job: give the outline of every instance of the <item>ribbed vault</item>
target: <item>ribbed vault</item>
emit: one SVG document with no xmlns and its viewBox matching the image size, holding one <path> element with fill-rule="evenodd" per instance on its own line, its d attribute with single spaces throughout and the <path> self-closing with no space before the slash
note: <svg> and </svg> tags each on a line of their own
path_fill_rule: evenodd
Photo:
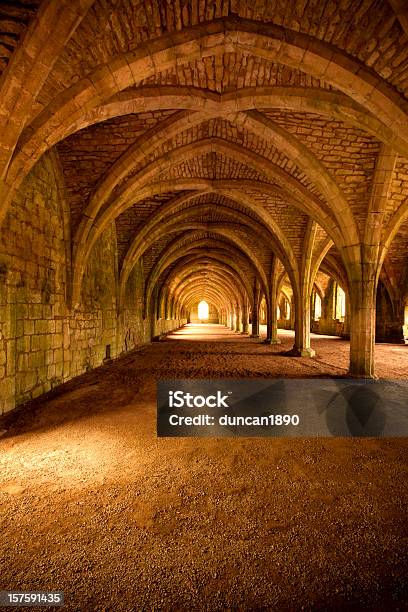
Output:
<svg viewBox="0 0 408 612">
<path fill-rule="evenodd" d="M 400 13 L 389 3 L 349 1 L 347 12 L 356 15 L 353 23 L 344 19 L 344 9 L 332 3 L 330 20 L 325 2 L 317 2 L 319 10 L 293 0 L 286 3 L 284 19 L 276 2 L 182 2 L 135 2 L 89 0 L 57 3 L 45 0 L 15 12 L 16 32 L 6 56 L 0 58 L 0 221 L 12 236 L 16 217 L 27 215 L 27 231 L 50 218 L 61 225 L 38 260 L 38 270 L 15 262 L 5 246 L 7 269 L 33 278 L 15 281 L 32 285 L 46 296 L 54 286 L 62 301 L 55 316 L 80 324 L 99 298 L 112 310 L 97 314 L 96 320 L 109 323 L 109 341 L 118 353 L 165 331 L 175 322 L 185 321 L 198 300 L 208 298 L 225 325 L 257 335 L 260 318 L 268 325 L 268 341 L 277 341 L 278 312 L 290 305 L 290 317 L 279 322 L 295 329 L 294 354 L 313 355 L 310 337 L 316 291 L 330 314 L 338 287 L 347 295 L 347 320 L 335 323 L 351 341 L 350 369 L 354 375 L 373 376 L 376 297 L 379 286 L 390 294 L 396 319 L 407 296 L 408 143 L 407 36 Z M 44 212 L 51 199 L 40 176 L 38 193 L 31 195 L 33 181 L 44 165 L 55 183 L 60 209 L 54 214 Z M 53 253 L 59 240 L 64 244 L 54 262 Z M 35 245 L 39 241 L 31 234 L 25 242 Z M 109 265 L 97 265 L 109 255 Z M 105 16 L 107 28 L 99 28 Z"/>
</svg>

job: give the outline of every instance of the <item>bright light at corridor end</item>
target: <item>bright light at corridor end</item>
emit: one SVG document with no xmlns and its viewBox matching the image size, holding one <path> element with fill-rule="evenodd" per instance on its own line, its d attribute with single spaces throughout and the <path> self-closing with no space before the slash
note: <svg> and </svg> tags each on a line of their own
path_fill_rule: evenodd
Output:
<svg viewBox="0 0 408 612">
<path fill-rule="evenodd" d="M 203 300 L 199 303 L 198 308 L 198 318 L 204 320 L 208 320 L 209 316 L 209 308 L 208 303 L 204 300 Z"/>
</svg>

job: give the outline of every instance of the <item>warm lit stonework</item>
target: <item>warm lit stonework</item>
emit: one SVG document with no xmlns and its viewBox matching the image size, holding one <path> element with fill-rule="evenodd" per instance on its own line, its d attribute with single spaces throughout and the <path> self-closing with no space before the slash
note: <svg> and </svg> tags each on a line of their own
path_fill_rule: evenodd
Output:
<svg viewBox="0 0 408 612">
<path fill-rule="evenodd" d="M 268 326 L 268 340 L 276 341 L 278 324 L 295 329 L 294 354 L 314 356 L 309 330 L 350 337 L 350 373 L 355 376 L 374 377 L 375 341 L 403 343 L 407 332 L 408 131 L 406 11 L 386 1 L 347 9 L 321 1 L 318 9 L 289 1 L 283 15 L 275 2 L 191 2 L 113 3 L 37 0 L 33 2 L 6 2 L 0 13 L 1 86 L 0 107 L 1 232 L 0 263 L 0 359 L 1 411 L 7 411 L 88 369 L 100 365 L 108 352 L 113 358 L 186 322 L 201 299 L 208 299 L 214 319 L 236 330 L 257 336 L 261 313 Z M 323 302 L 323 313 L 314 314 L 315 295 Z M 343 311 L 337 305 L 337 286 L 344 294 Z"/>
<path fill-rule="evenodd" d="M 398 376 L 408 376 L 408 269 L 408 8 L 404 0 L 284 0 L 5 0 L 0 8 L 0 415 L 21 407 L 72 379 L 162 338 L 189 323 L 220 324 L 235 334 L 233 338 L 270 359 L 258 370 L 243 358 L 243 371 L 263 375 L 339 374 L 367 378 L 391 375 L 384 366 L 398 348 Z M 334 337 L 324 344 L 315 334 Z"/>
</svg>

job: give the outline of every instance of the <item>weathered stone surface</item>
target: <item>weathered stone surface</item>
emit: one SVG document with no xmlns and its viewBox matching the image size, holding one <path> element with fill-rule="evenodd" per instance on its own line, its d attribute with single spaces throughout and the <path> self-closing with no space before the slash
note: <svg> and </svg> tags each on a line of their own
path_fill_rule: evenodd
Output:
<svg viewBox="0 0 408 612">
<path fill-rule="evenodd" d="M 0 410 L 9 409 L 195 318 L 198 302 L 205 298 L 210 306 L 211 317 L 237 332 L 258 334 L 259 323 L 268 325 L 267 342 L 276 342 L 277 326 L 295 329 L 295 353 L 313 357 L 309 330 L 351 338 L 351 374 L 373 376 L 374 339 L 401 343 L 408 330 L 408 99 L 408 58 L 404 16 L 388 2 L 285 2 L 189 2 L 84 1 L 62 2 L 8 2 L 0 12 L 0 70 L 7 64 L 0 90 Z"/>
<path fill-rule="evenodd" d="M 125 313 L 129 321 L 122 338 L 118 335 L 116 302 L 117 286 L 117 257 L 116 232 L 114 223 L 98 240 L 92 252 L 85 271 L 80 308 L 71 310 L 67 300 L 67 280 L 70 274 L 68 255 L 70 247 L 64 234 L 64 224 L 70 225 L 64 209 L 65 193 L 56 154 L 45 156 L 26 179 L 0 231 L 0 240 L 2 257 L 0 295 L 0 410 L 4 412 L 30 399 L 35 398 L 74 376 L 102 364 L 109 345 L 111 358 L 139 344 L 150 340 L 150 329 L 142 319 L 142 308 L 138 307 L 137 297 Z M 160 330 L 167 331 L 179 327 L 182 321 L 162 323 Z M 133 288 L 135 292 L 143 290 L 143 278 L 139 275 Z"/>
</svg>

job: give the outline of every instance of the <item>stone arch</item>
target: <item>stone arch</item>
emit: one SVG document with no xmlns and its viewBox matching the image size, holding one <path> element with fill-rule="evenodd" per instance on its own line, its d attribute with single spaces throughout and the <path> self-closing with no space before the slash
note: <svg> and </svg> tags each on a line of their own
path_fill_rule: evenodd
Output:
<svg viewBox="0 0 408 612">
<path fill-rule="evenodd" d="M 48 125 L 49 113 L 46 109 L 37 117 L 30 130 L 30 137 L 42 141 L 50 133 L 67 123 L 67 117 L 72 123 L 83 114 L 120 91 L 132 86 L 156 73 L 158 69 L 162 71 L 187 61 L 242 50 L 302 71 L 324 80 L 349 96 L 391 128 L 396 135 L 399 130 L 402 138 L 407 141 L 407 126 L 400 96 L 378 76 L 359 64 L 356 60 L 338 50 L 334 53 L 330 45 L 299 32 L 289 32 L 282 27 L 272 24 L 254 23 L 248 20 L 227 17 L 208 24 L 202 24 L 151 41 L 97 69 L 85 79 L 80 80 L 53 101 L 53 127 Z M 23 140 L 29 141 L 28 134 Z"/>
<path fill-rule="evenodd" d="M 287 108 L 294 111 L 316 113 L 342 121 L 363 129 L 408 158 L 408 146 L 406 141 L 402 139 L 387 126 L 348 96 L 339 91 L 332 91 L 314 87 L 278 86 L 271 87 L 255 86 L 239 90 L 239 96 L 234 92 L 217 93 L 195 87 L 189 87 L 164 85 L 159 87 L 139 87 L 120 92 L 92 110 L 87 112 L 71 127 L 71 131 L 60 134 L 56 132 L 47 142 L 47 147 L 51 146 L 75 132 L 95 124 L 118 116 L 141 112 L 152 112 L 165 109 L 184 110 L 193 111 L 207 117 L 220 116 L 241 111 L 245 112 L 259 108 Z M 37 155 L 43 153 L 41 148 Z"/>
<path fill-rule="evenodd" d="M 226 52 L 236 52 L 241 50 L 259 57 L 275 61 L 325 80 L 353 99 L 391 130 L 395 138 L 408 142 L 408 134 L 404 101 L 386 82 L 350 57 L 338 50 L 334 53 L 330 45 L 299 32 L 292 32 L 288 37 L 288 31 L 278 25 L 256 23 L 240 18 L 225 17 L 215 22 L 200 25 L 150 41 L 134 50 L 117 57 L 65 90 L 24 130 L 19 147 L 23 159 L 16 160 L 15 168 L 10 168 L 5 180 L 2 215 L 8 204 L 11 186 L 17 179 L 23 165 L 31 159 L 36 159 L 48 147 L 47 142 L 52 133 L 59 133 L 58 140 L 62 139 L 72 125 L 85 113 L 91 111 L 117 93 L 134 85 L 160 70 L 164 70 L 181 63 L 198 58 L 221 55 Z"/>
<path fill-rule="evenodd" d="M 173 286 L 171 290 L 176 298 L 179 292 L 183 289 L 184 283 L 196 277 L 205 277 L 207 270 L 211 273 L 207 276 L 212 280 L 213 275 L 229 283 L 229 287 L 237 301 L 241 304 L 243 304 L 245 297 L 245 288 L 240 279 L 236 279 L 228 267 L 217 266 L 213 265 L 207 268 L 205 272 L 204 271 L 192 269 L 191 265 L 185 267 L 182 272 L 179 273 L 179 277 Z"/>
<path fill-rule="evenodd" d="M 221 237 L 227 238 L 228 240 L 252 261 L 254 266 L 258 272 L 261 282 L 264 287 L 267 287 L 267 278 L 261 262 L 256 254 L 237 236 L 231 230 L 229 226 L 224 226 L 217 224 L 211 228 L 211 232 Z M 209 226 L 208 223 L 188 222 L 183 226 L 181 226 L 177 223 L 163 227 L 161 231 L 165 230 L 167 234 L 179 232 L 181 228 L 183 231 L 192 230 L 203 230 L 208 231 Z M 123 291 L 127 277 L 123 275 L 123 268 L 120 283 L 122 297 Z M 156 237 L 155 235 L 151 237 L 151 244 L 155 241 Z M 147 247 L 145 244 L 142 248 L 141 252 L 142 254 Z M 119 302 L 122 303 L 122 298 Z"/>
<path fill-rule="evenodd" d="M 378 278 L 389 248 L 403 223 L 408 219 L 408 196 L 391 217 L 383 231 L 383 235 L 379 259 L 379 263 L 377 270 Z"/>
<path fill-rule="evenodd" d="M 234 120 L 237 125 L 241 125 L 250 132 L 273 143 L 276 148 L 297 164 L 319 189 L 329 206 L 329 210 L 333 210 L 339 227 L 343 229 L 343 240 L 357 241 L 357 232 L 353 216 L 347 201 L 333 178 L 318 159 L 294 136 L 255 110 L 249 113 L 234 113 Z M 208 119 L 207 115 L 194 112 L 192 116 L 182 112 L 167 119 L 147 132 L 115 162 L 106 177 L 96 189 L 84 213 L 85 219 L 89 221 L 96 218 L 104 203 L 109 201 L 114 190 L 119 188 L 118 198 L 120 206 L 120 195 L 123 191 L 122 201 L 138 188 L 138 175 L 132 177 L 131 183 L 135 183 L 135 188 L 130 184 L 128 188 L 119 185 L 139 163 L 151 152 L 158 148 L 176 134 Z M 315 199 L 318 206 L 326 203 L 321 202 L 289 174 L 262 156 L 249 149 L 239 146 L 232 142 L 214 138 L 198 141 L 173 149 L 152 162 L 139 173 L 143 178 L 143 185 L 147 182 L 149 172 L 155 174 L 155 167 L 162 169 L 162 158 L 170 168 L 175 158 L 180 156 L 185 160 L 189 159 L 191 153 L 194 156 L 198 146 L 201 154 L 215 149 L 233 157 L 243 163 L 254 167 L 260 172 L 271 178 L 290 185 L 295 194 Z"/>
<path fill-rule="evenodd" d="M 97 218 L 94 210 L 85 210 L 84 219 L 79 226 L 75 239 L 75 244 L 78 251 L 78 255 L 81 260 L 86 256 L 84 249 L 84 241 L 92 242 L 103 229 L 109 223 L 132 203 L 154 193 L 154 181 L 147 187 L 149 179 L 154 180 L 155 176 L 169 167 L 182 156 L 186 160 L 196 155 L 215 150 L 222 151 L 236 159 L 255 168 L 272 180 L 277 181 L 285 186 L 283 191 L 294 205 L 300 207 L 320 224 L 340 247 L 345 243 L 342 233 L 336 230 L 336 222 L 321 208 L 323 203 L 312 194 L 299 182 L 280 168 L 266 159 L 248 150 L 243 151 L 241 147 L 227 141 L 213 138 L 195 142 L 175 150 L 165 156 L 165 164 L 162 163 L 160 158 L 132 178 L 116 196 L 114 200 L 106 210 Z M 347 232 L 348 226 L 343 224 L 343 235 Z M 194 181 L 190 181 L 192 185 L 194 189 Z M 174 181 L 175 186 L 180 181 Z M 338 214 L 342 212 L 341 206 Z"/>
<path fill-rule="evenodd" d="M 5 73 L 1 79 L 0 98 L 0 130 L 2 134 L 2 144 L 7 143 L 7 149 L 0 149 L 0 179 L 4 179 L 19 136 L 21 132 L 34 114 L 34 101 L 50 73 L 59 55 L 80 24 L 95 0 L 84 0 L 79 3 L 74 3 L 70 0 L 61 0 L 57 3 L 50 0 L 44 0 L 41 5 L 21 44 L 13 55 Z M 60 19 L 63 11 L 64 18 Z"/>
<path fill-rule="evenodd" d="M 227 311 L 227 313 L 231 313 L 233 309 L 233 304 L 231 298 L 224 295 L 222 289 L 222 285 L 217 281 L 215 279 L 211 287 L 204 288 L 204 290 L 200 280 L 189 287 L 186 287 L 182 293 L 178 298 L 178 302 L 175 306 L 175 310 L 184 308 L 185 309 L 189 307 L 192 302 L 200 298 L 205 298 L 206 296 L 210 296 L 214 303 L 219 305 L 219 308 Z"/>
<path fill-rule="evenodd" d="M 180 280 L 178 285 L 174 289 L 174 297 L 176 301 L 179 295 L 181 296 L 184 290 L 191 286 L 194 282 L 198 283 L 200 287 L 206 287 L 202 283 L 203 273 L 200 271 L 194 270 L 189 272 Z M 231 281 L 231 275 L 227 272 L 223 270 L 212 269 L 208 279 L 210 283 L 220 287 L 224 287 L 224 294 L 225 292 L 225 281 Z M 236 303 L 243 303 L 244 296 L 239 285 L 232 284 L 229 288 Z"/>
<path fill-rule="evenodd" d="M 186 211 L 182 211 L 177 215 L 173 215 L 170 220 L 172 227 L 175 223 L 179 229 L 183 229 L 182 222 L 189 222 L 192 216 L 192 213 L 198 213 L 205 212 L 207 205 L 200 206 L 192 207 Z M 244 215 L 238 214 L 238 211 L 229 211 L 221 209 L 223 215 L 229 223 L 234 223 L 238 220 L 242 222 L 244 221 Z M 263 233 L 263 228 L 253 220 L 249 219 L 246 220 L 248 229 L 262 240 Z M 158 267 L 151 272 L 147 285 L 153 287 L 159 276 L 160 272 Z M 164 228 L 167 232 L 167 224 L 164 219 L 160 224 L 160 229 Z M 268 244 L 268 235 L 264 239 L 264 243 Z M 148 288 L 147 303 L 149 299 L 149 290 Z M 221 207 L 218 207 L 218 213 Z"/>
<path fill-rule="evenodd" d="M 159 236 L 165 229 L 164 219 L 167 214 L 173 222 L 174 220 L 173 210 L 182 204 L 203 193 L 184 195 L 172 202 L 160 208 L 156 216 L 153 217 L 135 239 L 128 252 L 123 263 L 120 279 L 121 293 L 126 283 L 126 281 L 134 262 L 139 258 L 152 240 L 153 230 L 157 227 L 155 236 Z M 267 214 L 262 212 L 259 206 L 252 203 L 249 197 L 241 194 L 237 200 L 238 202 L 242 200 L 246 206 L 252 206 L 252 210 L 261 215 L 262 221 L 269 221 L 269 240 L 274 241 L 278 236 L 279 242 L 283 243 L 281 248 L 277 242 L 278 253 L 288 268 L 293 277 L 293 282 L 296 282 L 297 268 L 297 264 L 290 245 L 282 233 L 280 229 Z M 78 249 L 76 255 L 74 266 L 74 285 L 73 289 L 74 303 L 78 298 L 85 259 L 83 249 Z M 163 184 L 157 186 L 163 191 Z M 176 186 L 174 183 L 170 183 L 172 188 Z M 257 186 L 256 182 L 253 186 Z"/>
<path fill-rule="evenodd" d="M 200 253 L 196 253 L 192 254 L 192 250 L 186 252 L 186 255 L 174 255 L 166 266 L 170 267 L 174 261 L 178 261 L 175 267 L 164 277 L 162 286 L 165 287 L 167 283 L 172 283 L 174 275 L 181 274 L 191 267 L 203 263 L 208 264 L 219 269 L 224 269 L 229 272 L 230 276 L 238 279 L 244 293 L 249 297 L 251 294 L 251 288 L 249 283 L 239 266 L 233 259 L 217 253 L 212 248 L 211 255 Z M 239 260 L 240 256 L 237 252 L 234 256 Z M 242 260 L 248 267 L 249 262 Z M 161 273 L 164 274 L 166 270 Z"/>
</svg>

